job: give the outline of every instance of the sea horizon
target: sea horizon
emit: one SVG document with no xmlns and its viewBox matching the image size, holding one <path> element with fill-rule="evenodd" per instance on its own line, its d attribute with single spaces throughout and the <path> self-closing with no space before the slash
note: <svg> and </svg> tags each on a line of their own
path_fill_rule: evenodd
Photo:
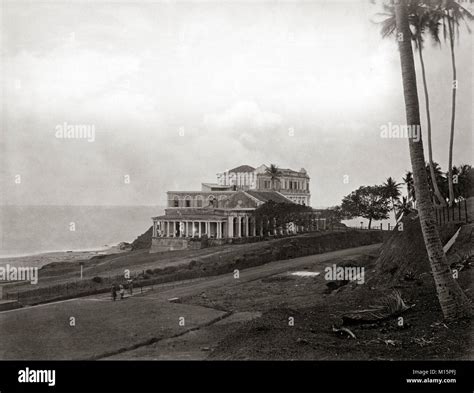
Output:
<svg viewBox="0 0 474 393">
<path fill-rule="evenodd" d="M 128 205 L 0 205 L 0 259 L 73 251 L 71 252 L 103 251 L 122 242 L 130 243 L 149 228 L 152 224 L 151 216 L 163 214 L 165 206 L 141 205 L 134 206 Z"/>
</svg>

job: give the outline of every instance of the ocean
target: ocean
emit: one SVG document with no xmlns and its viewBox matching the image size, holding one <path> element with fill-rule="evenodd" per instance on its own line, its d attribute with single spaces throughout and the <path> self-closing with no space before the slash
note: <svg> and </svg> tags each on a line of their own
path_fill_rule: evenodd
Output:
<svg viewBox="0 0 474 393">
<path fill-rule="evenodd" d="M 0 207 L 0 257 L 22 256 L 55 251 L 79 251 L 100 249 L 117 244 L 122 241 L 131 242 L 138 236 L 147 230 L 152 224 L 151 217 L 164 214 L 164 206 L 21 206 L 5 205 Z"/>
</svg>

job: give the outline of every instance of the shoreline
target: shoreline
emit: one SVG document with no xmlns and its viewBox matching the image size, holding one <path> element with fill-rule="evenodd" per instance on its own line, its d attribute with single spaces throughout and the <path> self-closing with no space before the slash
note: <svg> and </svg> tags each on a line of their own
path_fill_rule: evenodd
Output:
<svg viewBox="0 0 474 393">
<path fill-rule="evenodd" d="M 108 255 L 123 252 L 118 248 L 118 245 L 105 246 L 100 248 L 77 250 L 62 250 L 48 251 L 18 255 L 10 255 L 0 256 L 0 265 L 4 265 L 9 264 L 13 266 L 31 266 L 40 268 L 51 263 L 56 263 L 60 262 L 67 263 L 75 262 L 83 260 L 87 260 L 94 256 L 101 255 Z"/>
</svg>

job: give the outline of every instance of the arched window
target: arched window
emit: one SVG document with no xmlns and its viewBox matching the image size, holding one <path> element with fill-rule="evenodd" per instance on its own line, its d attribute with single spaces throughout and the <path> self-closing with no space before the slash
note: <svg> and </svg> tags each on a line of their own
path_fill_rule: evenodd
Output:
<svg viewBox="0 0 474 393">
<path fill-rule="evenodd" d="M 185 207 L 191 207 L 191 198 L 190 196 L 186 196 L 185 199 Z"/>
<path fill-rule="evenodd" d="M 201 195 L 198 195 L 196 198 L 196 206 L 198 207 L 202 207 L 203 205 L 203 199 Z"/>
<path fill-rule="evenodd" d="M 175 195 L 173 201 L 173 207 L 179 207 L 179 197 Z"/>
<path fill-rule="evenodd" d="M 209 206 L 211 206 L 215 207 L 217 205 L 216 201 L 217 202 L 216 198 L 212 195 L 211 194 L 208 198 Z"/>
</svg>

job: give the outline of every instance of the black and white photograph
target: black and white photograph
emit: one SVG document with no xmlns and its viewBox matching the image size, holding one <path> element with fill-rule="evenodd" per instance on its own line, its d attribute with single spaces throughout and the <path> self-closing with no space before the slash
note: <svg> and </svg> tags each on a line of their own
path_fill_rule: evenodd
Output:
<svg viewBox="0 0 474 393">
<path fill-rule="evenodd" d="M 474 1 L 465 0 L 0 0 L 0 392 L 55 392 L 282 391 L 473 392 L 474 284 L 473 53 Z"/>
</svg>

